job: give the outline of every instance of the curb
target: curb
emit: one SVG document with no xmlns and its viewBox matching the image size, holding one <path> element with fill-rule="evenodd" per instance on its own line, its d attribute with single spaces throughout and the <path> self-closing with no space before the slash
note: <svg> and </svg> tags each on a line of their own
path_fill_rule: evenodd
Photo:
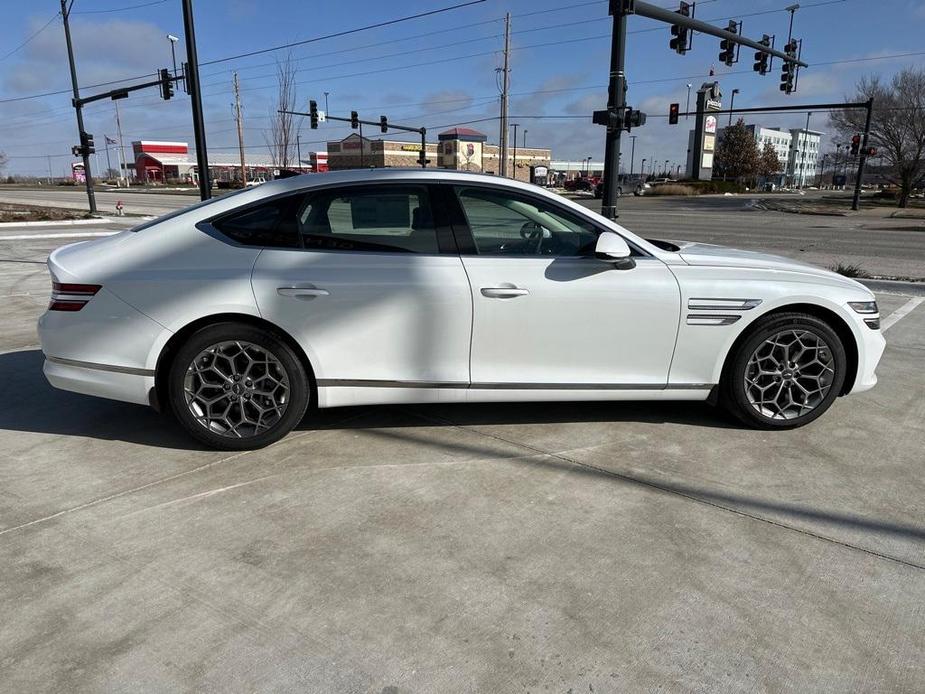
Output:
<svg viewBox="0 0 925 694">
<path fill-rule="evenodd" d="M 915 282 L 892 280 L 864 279 L 857 280 L 873 291 L 902 294 L 917 296 L 925 296 L 925 282 Z"/>
<path fill-rule="evenodd" d="M 70 220 L 49 220 L 25 222 L 4 222 L 0 223 L 0 229 L 7 228 L 57 226 L 70 226 L 100 224 L 114 223 L 119 220 L 113 218 L 102 217 L 98 218 Z"/>
</svg>

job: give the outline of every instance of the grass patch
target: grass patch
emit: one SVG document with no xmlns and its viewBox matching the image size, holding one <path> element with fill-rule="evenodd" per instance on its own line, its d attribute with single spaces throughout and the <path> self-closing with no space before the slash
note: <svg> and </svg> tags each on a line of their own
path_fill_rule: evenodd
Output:
<svg viewBox="0 0 925 694">
<path fill-rule="evenodd" d="M 691 186 L 680 184 L 665 184 L 654 186 L 645 192 L 645 196 L 693 196 L 698 194 L 697 190 Z"/>
<path fill-rule="evenodd" d="M 872 277 L 870 274 L 858 265 L 854 264 L 845 264 L 840 262 L 829 268 L 829 269 L 838 274 L 851 278 L 868 279 Z"/>
<path fill-rule="evenodd" d="M 0 222 L 62 221 L 90 218 L 89 212 L 59 208 L 4 203 L 0 203 Z"/>
</svg>

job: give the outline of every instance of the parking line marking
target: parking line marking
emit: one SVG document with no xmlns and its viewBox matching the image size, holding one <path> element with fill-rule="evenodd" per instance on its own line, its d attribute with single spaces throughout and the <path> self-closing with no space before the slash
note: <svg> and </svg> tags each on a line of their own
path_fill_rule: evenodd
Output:
<svg viewBox="0 0 925 694">
<path fill-rule="evenodd" d="M 110 236 L 121 232 L 114 231 L 110 232 L 106 232 L 76 232 L 37 234 L 8 235 L 0 233 L 0 241 L 17 240 L 44 239 L 67 238 L 80 238 Z"/>
<path fill-rule="evenodd" d="M 925 301 L 925 297 L 913 297 L 905 304 L 891 314 L 881 322 L 881 331 L 885 332 L 897 323 L 903 318 L 910 314 L 916 307 Z"/>
</svg>

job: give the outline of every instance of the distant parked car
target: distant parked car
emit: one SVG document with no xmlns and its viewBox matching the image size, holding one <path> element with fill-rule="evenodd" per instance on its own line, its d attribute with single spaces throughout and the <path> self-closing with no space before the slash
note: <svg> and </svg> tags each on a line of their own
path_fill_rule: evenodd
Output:
<svg viewBox="0 0 925 694">
<path fill-rule="evenodd" d="M 618 179 L 618 195 L 623 195 L 625 191 L 632 191 L 634 196 L 640 196 L 644 195 L 646 191 L 650 189 L 651 185 L 643 180 L 642 177 L 620 175 Z M 601 180 L 595 188 L 594 194 L 595 198 L 600 199 L 603 197 L 603 180 Z"/>
<path fill-rule="evenodd" d="M 247 181 L 245 185 L 247 187 L 254 187 L 262 184 L 267 182 L 267 178 L 261 176 Z"/>
</svg>

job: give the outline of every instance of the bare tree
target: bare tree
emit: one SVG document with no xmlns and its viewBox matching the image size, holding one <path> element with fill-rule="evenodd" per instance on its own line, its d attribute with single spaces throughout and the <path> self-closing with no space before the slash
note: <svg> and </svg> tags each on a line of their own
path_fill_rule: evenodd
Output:
<svg viewBox="0 0 925 694">
<path fill-rule="evenodd" d="M 4 152 L 0 151 L 0 172 L 4 168 L 8 160 L 7 157 Z"/>
<path fill-rule="evenodd" d="M 280 111 L 292 111 L 296 105 L 296 95 L 295 80 L 296 68 L 292 60 L 291 54 L 287 54 L 282 60 L 277 60 L 276 68 L 277 84 L 277 96 L 275 105 L 271 109 L 270 115 L 271 127 L 263 133 L 274 166 L 278 168 L 287 168 L 293 163 L 294 159 L 293 153 L 295 142 L 294 117 L 289 113 L 280 113 Z"/>
<path fill-rule="evenodd" d="M 765 142 L 764 147 L 760 154 L 758 165 L 758 175 L 766 179 L 771 177 L 778 173 L 782 170 L 783 165 L 775 149 L 770 142 Z"/>
<path fill-rule="evenodd" d="M 906 207 L 911 193 L 925 173 L 925 84 L 925 68 L 907 68 L 894 75 L 888 86 L 883 84 L 878 76 L 863 77 L 857 84 L 855 96 L 848 101 L 865 101 L 870 98 L 874 98 L 874 106 L 869 143 L 888 164 L 891 170 L 890 180 L 900 185 L 899 207 Z M 830 122 L 845 140 L 855 135 L 863 132 L 866 113 L 860 109 L 847 109 L 831 113 Z"/>
<path fill-rule="evenodd" d="M 738 180 L 753 177 L 759 171 L 760 155 L 757 144 L 753 135 L 746 127 L 743 119 L 739 119 L 735 125 L 725 128 L 717 144 L 714 161 L 714 168 L 722 171 L 723 175 Z"/>
</svg>

